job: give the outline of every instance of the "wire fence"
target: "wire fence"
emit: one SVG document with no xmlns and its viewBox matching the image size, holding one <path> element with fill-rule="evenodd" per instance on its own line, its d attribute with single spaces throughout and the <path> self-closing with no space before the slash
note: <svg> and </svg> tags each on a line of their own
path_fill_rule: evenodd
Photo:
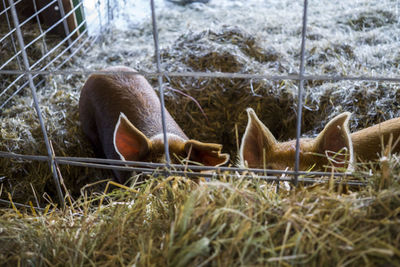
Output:
<svg viewBox="0 0 400 267">
<path fill-rule="evenodd" d="M 0 13 L 0 19 L 4 16 L 8 26 L 8 33 L 0 38 L 0 43 L 7 41 L 11 44 L 12 54 L 5 62 L 0 62 L 0 75 L 15 75 L 15 80 L 3 89 L 0 93 L 0 110 L 20 91 L 29 86 L 40 123 L 47 149 L 47 156 L 23 155 L 10 152 L 0 152 L 0 157 L 42 161 L 47 161 L 52 172 L 60 203 L 64 206 L 64 197 L 60 184 L 57 169 L 57 164 L 65 164 L 85 167 L 120 170 L 126 170 L 152 174 L 158 169 L 171 175 L 199 176 L 199 174 L 191 171 L 214 171 L 210 173 L 201 173 L 200 176 L 213 178 L 223 174 L 229 177 L 244 177 L 255 178 L 251 173 L 255 173 L 259 179 L 278 182 L 276 187 L 279 188 L 279 181 L 287 181 L 296 185 L 300 182 L 309 183 L 328 182 L 330 177 L 337 177 L 334 182 L 359 186 L 366 185 L 363 181 L 354 180 L 351 173 L 312 172 L 304 172 L 299 170 L 299 143 L 301 132 L 301 122 L 303 106 L 304 82 L 310 80 L 325 80 L 374 81 L 384 81 L 400 83 L 400 77 L 386 77 L 372 76 L 368 77 L 316 75 L 306 75 L 304 70 L 308 1 L 304 0 L 300 52 L 300 66 L 298 74 L 282 75 L 263 75 L 253 74 L 194 72 L 165 72 L 161 69 L 157 22 L 154 1 L 150 0 L 151 15 L 153 28 L 154 46 L 156 58 L 157 72 L 150 73 L 134 72 L 149 77 L 157 77 L 160 95 L 164 142 L 164 147 L 166 154 L 166 163 L 133 162 L 129 161 L 90 158 L 62 157 L 55 155 L 48 140 L 45 124 L 43 120 L 36 94 L 36 89 L 42 82 L 41 75 L 58 74 L 64 75 L 77 74 L 89 75 L 94 73 L 103 74 L 114 74 L 114 72 L 60 69 L 67 62 L 79 51 L 91 45 L 105 30 L 104 22 L 101 21 L 101 14 L 93 21 L 89 21 L 83 18 L 74 29 L 70 30 L 67 18 L 83 8 L 81 0 L 65 14 L 61 0 L 54 0 L 39 9 L 35 6 L 35 13 L 24 20 L 20 22 L 18 18 L 17 8 L 21 1 L 9 0 L 9 5 L 3 0 L 3 9 Z M 171 164 L 169 154 L 165 123 L 165 108 L 163 86 L 163 79 L 169 77 L 202 77 L 235 79 L 239 78 L 252 79 L 287 80 L 293 80 L 298 82 L 296 139 L 296 153 L 294 170 L 273 170 L 227 167 L 214 167 Z M 44 31 L 40 25 L 40 14 L 54 4 L 58 4 L 60 8 L 61 18 Z M 26 44 L 24 42 L 24 32 L 20 29 L 33 20 L 37 20 L 40 34 Z M 51 48 L 46 41 L 46 35 L 58 25 L 63 25 L 65 37 Z M 34 62 L 29 62 L 26 49 L 38 43 L 43 43 L 44 54 Z M 88 33 L 88 24 L 100 24 L 100 34 L 92 35 Z M 107 0 L 107 13 L 108 23 L 113 17 L 113 5 Z"/>
<path fill-rule="evenodd" d="M 0 63 L 0 71 L 11 70 L 11 73 L 0 73 L 2 74 L 15 75 L 14 79 L 8 85 L 4 84 L 4 89 L 2 88 L 0 94 L 0 111 L 19 93 L 29 86 L 34 103 L 34 107 L 38 117 L 45 142 L 48 155 L 47 159 L 52 172 L 60 203 L 64 206 L 64 199 L 60 184 L 54 159 L 55 155 L 51 147 L 36 93 L 37 88 L 46 80 L 38 74 L 26 73 L 18 74 L 17 71 L 29 71 L 36 69 L 41 71 L 50 70 L 56 70 L 60 68 L 86 46 L 93 44 L 99 36 L 88 35 L 88 25 L 97 25 L 101 29 L 104 27 L 100 20 L 96 19 L 90 21 L 85 18 L 83 8 L 83 1 L 74 1 L 75 5 L 70 7 L 67 13 L 64 9 L 66 1 L 58 0 L 51 1 L 39 8 L 35 0 L 27 1 L 2 0 L 2 5 L 0 15 L 0 22 L 6 21 L 6 24 L 1 23 L 2 27 L 8 27 L 5 29 L 1 29 L 4 34 L 0 39 L 3 51 Z M 37 47 L 41 47 L 41 55 L 34 59 L 29 59 L 29 52 Z M 49 17 L 54 18 L 45 30 L 42 26 Z M 65 38 L 51 39 L 55 31 L 60 36 Z M 31 9 L 28 15 L 22 13 L 25 9 Z M 20 17 L 25 17 L 21 22 Z M 74 23 L 78 25 L 71 25 Z"/>
</svg>

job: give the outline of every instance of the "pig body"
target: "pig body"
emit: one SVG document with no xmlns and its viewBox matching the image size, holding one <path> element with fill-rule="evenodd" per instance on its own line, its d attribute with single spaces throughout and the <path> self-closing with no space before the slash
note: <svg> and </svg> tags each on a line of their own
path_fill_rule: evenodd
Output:
<svg viewBox="0 0 400 267">
<path fill-rule="evenodd" d="M 400 136 L 400 118 L 393 118 L 395 119 L 388 120 L 378 124 L 358 131 L 351 134 L 351 138 L 353 143 L 354 150 L 356 159 L 362 162 L 374 161 L 378 160 L 384 149 L 389 143 L 389 139 L 391 134 L 393 137 L 393 143 L 391 149 L 391 153 L 400 153 L 400 144 L 395 144 L 397 140 Z"/>
<path fill-rule="evenodd" d="M 82 88 L 79 104 L 79 110 L 82 129 L 93 145 L 96 156 L 111 159 L 119 159 L 136 161 L 161 162 L 165 160 L 161 113 L 161 105 L 157 95 L 154 90 L 144 77 L 140 75 L 124 73 L 116 74 L 95 74 L 90 76 Z M 170 153 L 173 159 L 177 157 L 184 158 L 188 156 L 190 160 L 197 161 L 206 165 L 221 165 L 228 161 L 229 155 L 220 153 L 222 145 L 205 143 L 189 139 L 173 119 L 167 110 L 165 110 L 166 127 Z M 132 68 L 124 67 L 111 67 L 104 70 L 111 72 L 136 72 Z M 125 172 L 114 172 L 119 182 L 124 182 L 130 174 Z"/>
</svg>

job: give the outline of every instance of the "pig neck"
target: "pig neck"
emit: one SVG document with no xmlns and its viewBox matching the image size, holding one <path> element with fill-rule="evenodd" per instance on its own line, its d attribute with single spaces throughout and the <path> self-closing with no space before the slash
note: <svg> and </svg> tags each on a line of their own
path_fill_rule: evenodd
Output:
<svg viewBox="0 0 400 267">
<path fill-rule="evenodd" d="M 180 136 L 177 135 L 172 133 L 167 133 L 168 141 L 170 145 L 173 144 L 183 144 L 188 138 L 185 139 Z M 164 137 L 163 133 L 161 133 L 151 137 L 150 139 L 153 145 L 154 144 L 158 144 L 162 145 L 164 142 Z"/>
<path fill-rule="evenodd" d="M 114 95 L 115 99 L 123 99 L 118 104 L 120 109 L 137 128 L 144 133 L 149 139 L 163 133 L 162 126 L 161 105 L 158 97 L 154 90 L 146 80 L 144 77 L 140 76 L 135 77 L 120 75 L 116 75 L 113 79 L 117 89 Z M 166 128 L 168 135 L 172 134 L 173 136 L 177 136 L 187 141 L 188 138 L 173 119 L 167 110 L 165 109 Z"/>
</svg>

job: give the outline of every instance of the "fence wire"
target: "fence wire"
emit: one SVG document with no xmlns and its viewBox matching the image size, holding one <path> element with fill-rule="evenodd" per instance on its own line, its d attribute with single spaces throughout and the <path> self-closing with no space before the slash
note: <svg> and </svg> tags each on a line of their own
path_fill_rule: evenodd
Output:
<svg viewBox="0 0 400 267">
<path fill-rule="evenodd" d="M 39 8 L 35 0 L 20 1 L 10 0 L 2 0 L 2 10 L 0 13 L 0 21 L 7 21 L 8 31 L 0 39 L 0 44 L 6 47 L 8 43 L 12 44 L 5 55 L 10 57 L 0 61 L 0 74 L 12 75 L 16 75 L 13 81 L 0 92 L 0 112 L 13 98 L 17 94 L 29 86 L 31 92 L 35 110 L 39 120 L 48 155 L 45 160 L 49 162 L 60 204 L 64 206 L 64 197 L 61 188 L 57 171 L 57 167 L 54 160 L 55 156 L 48 138 L 45 123 L 42 116 L 36 92 L 37 87 L 44 82 L 39 73 L 34 74 L 29 72 L 37 68 L 41 71 L 57 70 L 72 58 L 79 51 L 86 45 L 94 42 L 98 37 L 93 37 L 88 34 L 88 23 L 96 23 L 96 21 L 87 21 L 85 17 L 71 32 L 67 20 L 78 11 L 83 14 L 83 1 L 74 1 L 75 5 L 67 12 L 65 12 L 62 0 L 54 0 L 44 4 Z M 42 27 L 45 12 L 51 12 L 51 9 L 58 10 L 60 17 L 48 27 L 44 30 Z M 32 63 L 28 59 L 28 53 L 27 49 L 38 45 L 42 47 L 43 54 Z M 48 35 L 60 25 L 62 25 L 64 38 L 61 38 L 56 42 L 49 43 Z M 20 22 L 19 20 L 22 15 L 17 12 L 30 4 L 32 5 L 33 12 Z M 26 34 L 33 34 L 30 32 L 26 33 L 22 27 L 30 27 L 38 30 L 39 34 L 36 34 L 33 39 L 25 43 L 27 38 Z M 2 71 L 23 71 L 24 73 L 16 73 L 10 74 Z M 69 51 L 69 55 L 65 54 Z M 61 59 L 64 55 L 65 59 Z"/>
<path fill-rule="evenodd" d="M 101 12 L 99 11 L 98 21 L 87 21 L 85 17 L 74 30 L 70 31 L 67 22 L 67 18 L 82 8 L 83 2 L 79 1 L 69 12 L 65 13 L 63 9 L 61 0 L 53 0 L 38 10 L 35 5 L 35 13 L 19 24 L 16 7 L 21 1 L 8 0 L 9 6 L 2 0 L 4 9 L 0 13 L 0 17 L 5 16 L 10 31 L 0 38 L 0 43 L 4 42 L 9 39 L 12 44 L 13 55 L 0 66 L 0 74 L 17 76 L 13 82 L 0 92 L 0 111 L 17 94 L 26 87 L 30 87 L 48 152 L 48 156 L 36 155 L 24 155 L 0 151 L 0 157 L 49 162 L 57 190 L 60 203 L 64 204 L 64 199 L 57 174 L 57 164 L 63 164 L 95 168 L 136 171 L 148 174 L 153 174 L 160 170 L 168 170 L 168 174 L 183 175 L 189 177 L 195 176 L 214 178 L 222 175 L 234 178 L 255 178 L 250 173 L 259 174 L 256 178 L 277 182 L 277 187 L 281 181 L 291 182 L 296 186 L 298 182 L 311 183 L 318 183 L 331 181 L 329 177 L 336 177 L 334 182 L 358 186 L 366 185 L 364 182 L 350 179 L 352 173 L 308 172 L 299 171 L 299 143 L 301 132 L 301 122 L 303 105 L 304 81 L 313 80 L 333 80 L 392 82 L 400 83 L 400 77 L 366 76 L 305 75 L 304 63 L 307 22 L 307 13 L 308 1 L 304 0 L 302 24 L 300 55 L 300 68 L 298 74 L 282 75 L 269 75 L 211 72 L 162 72 L 160 65 L 160 56 L 157 24 L 154 0 L 150 0 L 150 4 L 157 68 L 157 72 L 132 72 L 149 77 L 157 77 L 160 94 L 161 109 L 165 150 L 167 159 L 165 164 L 161 163 L 137 162 L 103 159 L 71 157 L 60 157 L 55 155 L 47 138 L 47 133 L 36 96 L 36 89 L 44 80 L 35 81 L 42 75 L 101 74 L 112 75 L 116 72 L 68 69 L 60 70 L 61 67 L 86 46 L 93 44 L 101 35 L 92 36 L 88 35 L 88 28 L 83 27 L 89 23 L 96 23 L 100 25 L 100 33 L 104 34 L 104 30 Z M 295 171 L 283 170 L 273 170 L 227 167 L 217 167 L 171 164 L 169 156 L 165 122 L 165 108 L 163 86 L 163 77 L 178 77 L 244 79 L 291 80 L 299 82 L 297 113 Z M 40 34 L 25 46 L 23 33 L 20 28 L 35 19 L 38 25 L 42 24 L 38 15 L 56 3 L 61 7 L 61 18 L 44 31 L 40 28 Z M 46 52 L 30 66 L 25 50 L 39 41 L 43 43 Z M 45 39 L 47 34 L 62 22 L 64 30 L 65 37 L 53 47 L 49 47 Z M 107 0 L 107 17 L 108 23 L 112 20 L 113 14 L 109 0 Z M 213 171 L 213 173 L 195 173 L 189 171 Z M 59 59 L 69 51 L 69 55 L 61 61 Z M 17 68 L 8 69 L 12 63 L 16 64 Z M 14 38 L 14 34 L 18 36 L 18 42 Z M 77 32 L 81 33 L 74 39 Z M 14 27 L 10 24 L 13 19 Z M 40 64 L 47 60 L 47 64 Z M 2 199 L 2 203 L 8 202 Z M 316 179 L 317 175 L 322 178 Z M 9 91 L 13 93 L 8 96 Z"/>
<path fill-rule="evenodd" d="M 304 78 L 304 68 L 305 62 L 304 64 L 305 52 L 306 33 L 307 21 L 307 13 L 308 1 L 304 0 L 303 15 L 302 32 L 300 58 L 299 80 L 298 95 L 297 115 L 296 134 L 296 141 L 295 160 L 295 164 L 294 168 L 295 172 L 293 183 L 297 187 L 298 181 L 299 162 L 300 148 L 301 126 L 302 111 L 303 107 L 303 101 L 304 81 L 303 76 Z"/>
<path fill-rule="evenodd" d="M 64 201 L 63 194 L 61 188 L 56 166 L 54 160 L 55 156 L 50 144 L 47 133 L 42 114 L 40 109 L 38 100 L 36 92 L 36 88 L 34 84 L 33 77 L 31 74 L 28 74 L 28 78 L 29 84 L 31 91 L 35 109 L 39 120 L 48 155 L 48 160 L 53 176 L 56 187 L 59 200 L 62 206 L 64 206 Z M 16 9 L 13 0 L 8 0 L 11 7 L 11 12 L 14 24 L 16 28 L 16 32 L 23 59 L 25 69 L 28 70 L 31 68 L 29 64 L 28 56 L 25 49 L 26 49 L 24 42 L 23 37 L 19 23 Z"/>
<path fill-rule="evenodd" d="M 299 81 L 300 79 L 307 81 L 362 81 L 385 82 L 400 83 L 400 77 L 372 76 L 359 76 L 323 75 L 308 75 L 304 74 L 302 78 L 297 74 L 279 75 L 235 73 L 223 72 L 171 72 L 167 71 L 159 72 L 129 71 L 120 71 L 116 72 L 112 71 L 92 70 L 84 69 L 64 69 L 62 70 L 32 70 L 28 71 L 20 70 L 0 70 L 0 74 L 10 75 L 15 74 L 20 74 L 49 75 L 85 75 L 87 76 L 93 74 L 111 75 L 118 74 L 132 74 L 141 75 L 150 78 L 158 77 L 159 75 L 163 75 L 165 77 L 182 77 L 205 78 L 216 78 L 239 79 L 254 79 L 279 80 L 290 80 Z"/>
</svg>

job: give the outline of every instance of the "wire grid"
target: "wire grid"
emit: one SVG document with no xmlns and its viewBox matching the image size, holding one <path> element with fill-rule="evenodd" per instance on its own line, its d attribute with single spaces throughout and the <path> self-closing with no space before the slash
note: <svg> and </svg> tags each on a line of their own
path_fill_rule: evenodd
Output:
<svg viewBox="0 0 400 267">
<path fill-rule="evenodd" d="M 22 1 L 10 1 L 7 7 L 6 0 L 2 0 L 4 9 L 0 14 L 0 20 L 6 20 L 9 28 L 9 32 L 0 38 L 0 44 L 6 44 L 9 40 L 12 44 L 11 56 L 3 62 L 0 62 L 0 71 L 11 69 L 13 74 L 18 76 L 0 92 L 0 110 L 5 107 L 12 98 L 28 86 L 29 82 L 27 79 L 28 73 L 19 73 L 16 71 L 28 71 L 36 68 L 38 70 L 43 71 L 51 69 L 56 70 L 63 66 L 67 62 L 83 47 L 88 43 L 93 43 L 98 37 L 89 36 L 87 27 L 74 39 L 71 38 L 87 24 L 96 23 L 98 21 L 87 21 L 85 18 L 73 31 L 69 32 L 68 24 L 66 19 L 78 10 L 82 10 L 83 1 L 81 1 L 70 11 L 65 14 L 61 0 L 53 0 L 38 10 L 36 6 L 35 0 L 31 0 L 35 9 L 35 13 L 19 23 L 19 27 L 13 26 L 11 10 L 14 8 L 17 9 L 17 5 Z M 41 33 L 21 49 L 15 38 L 18 29 L 26 25 L 31 25 L 35 20 Z M 38 59 L 27 69 L 22 66 L 22 54 L 24 50 L 39 44 L 40 42 L 43 46 L 43 55 Z M 61 18 L 51 26 L 43 31 L 41 24 L 40 15 L 48 9 L 54 6 L 54 4 L 58 4 L 61 16 Z M 66 37 L 49 49 L 46 38 L 51 30 L 61 24 L 63 25 Z M 32 73 L 36 88 L 45 81 L 39 77 L 40 73 Z M 72 53 L 60 62 L 60 58 L 66 55 L 68 51 Z M 104 27 L 101 23 L 99 27 Z"/>
<path fill-rule="evenodd" d="M 299 143 L 301 131 L 301 122 L 303 103 L 304 81 L 311 80 L 322 80 L 379 81 L 400 82 L 400 78 L 394 77 L 366 76 L 304 75 L 304 61 L 307 23 L 307 15 L 308 1 L 304 0 L 302 26 L 300 54 L 300 65 L 299 74 L 289 75 L 265 75 L 230 73 L 188 72 L 164 72 L 160 66 L 160 57 L 156 16 L 154 4 L 154 0 L 150 0 L 150 4 L 153 28 L 154 43 L 157 65 L 157 72 L 150 73 L 138 72 L 132 72 L 135 74 L 140 74 L 149 77 L 157 77 L 160 94 L 164 141 L 167 163 L 161 163 L 137 162 L 128 161 L 104 159 L 69 157 L 59 157 L 50 152 L 48 156 L 27 155 L 23 155 L 7 152 L 0 152 L 0 157 L 15 158 L 30 160 L 46 161 L 53 160 L 55 164 L 64 164 L 87 167 L 131 171 L 136 171 L 151 174 L 158 170 L 167 170 L 168 174 L 184 175 L 190 177 L 200 175 L 197 173 L 193 173 L 186 170 L 200 171 L 198 170 L 215 171 L 212 173 L 202 173 L 201 176 L 214 178 L 220 175 L 227 175 L 230 177 L 247 177 L 254 178 L 250 173 L 257 174 L 257 178 L 269 181 L 273 181 L 277 182 L 277 191 L 279 188 L 279 181 L 284 181 L 291 182 L 296 186 L 298 182 L 311 183 L 329 182 L 329 178 L 323 178 L 317 179 L 314 177 L 338 177 L 334 182 L 360 186 L 365 185 L 365 182 L 348 179 L 353 175 L 349 173 L 311 172 L 299 171 Z M 164 115 L 165 109 L 163 90 L 163 77 L 192 77 L 225 78 L 234 79 L 238 78 L 257 79 L 284 80 L 296 80 L 299 84 L 298 91 L 296 141 L 296 148 L 295 167 L 294 171 L 282 170 L 271 170 L 247 168 L 219 167 L 183 165 L 175 165 L 170 162 L 168 150 L 168 139 L 166 138 L 165 119 Z M 33 70 L 28 68 L 24 69 L 21 66 L 19 70 L 7 70 L 0 68 L 0 74 L 18 74 L 22 77 L 29 75 L 33 76 L 51 74 L 90 74 L 94 73 L 103 74 L 115 74 L 115 72 L 96 71 L 88 70 L 59 70 L 60 65 L 61 66 L 71 58 L 69 57 L 58 66 L 51 70 L 47 69 L 48 65 L 44 68 L 37 70 Z M 112 12 L 108 11 L 108 21 L 112 20 Z M 107 0 L 107 6 L 110 7 L 110 2 Z M 86 38 L 86 41 L 91 38 Z"/>
<path fill-rule="evenodd" d="M 22 1 L 8 0 L 8 6 L 6 0 L 2 0 L 1 4 L 3 9 L 0 13 L 0 21 L 6 21 L 9 31 L 0 38 L 0 45 L 6 47 L 8 43 L 11 43 L 11 48 L 8 54 L 9 58 L 5 59 L 0 62 L 0 71 L 10 69 L 24 71 L 29 71 L 35 68 L 41 70 L 47 70 L 51 68 L 57 70 L 67 62 L 80 50 L 88 43 L 92 43 L 98 38 L 89 36 L 87 25 L 94 22 L 89 22 L 84 18 L 71 33 L 66 19 L 79 10 L 83 13 L 83 2 L 79 1 L 69 12 L 65 13 L 62 0 L 52 0 L 39 9 L 35 0 L 31 0 L 34 13 L 24 20 L 20 21 L 18 16 L 17 9 L 22 7 Z M 56 165 L 54 160 L 55 156 L 48 138 L 44 121 L 40 109 L 35 89 L 45 81 L 38 74 L 26 73 L 22 74 L 12 73 L 16 75 L 14 80 L 0 92 L 0 111 L 17 94 L 29 86 L 31 91 L 35 109 L 38 117 L 45 142 L 48 155 L 47 157 L 54 180 L 60 203 L 64 207 L 64 199 L 59 180 Z M 45 16 L 48 9 L 58 7 L 61 18 L 44 30 L 42 27 L 41 16 Z M 48 40 L 50 31 L 54 29 L 61 24 L 64 30 L 65 38 L 61 39 L 50 47 Z M 39 34 L 25 45 L 26 36 L 24 36 L 22 29 L 25 25 L 31 27 L 36 24 Z M 42 47 L 42 56 L 33 63 L 29 62 L 27 50 L 36 46 Z M 26 6 L 27 1 L 23 2 Z M 61 60 L 62 55 L 65 59 Z M 65 54 L 70 51 L 69 55 Z"/>
</svg>

